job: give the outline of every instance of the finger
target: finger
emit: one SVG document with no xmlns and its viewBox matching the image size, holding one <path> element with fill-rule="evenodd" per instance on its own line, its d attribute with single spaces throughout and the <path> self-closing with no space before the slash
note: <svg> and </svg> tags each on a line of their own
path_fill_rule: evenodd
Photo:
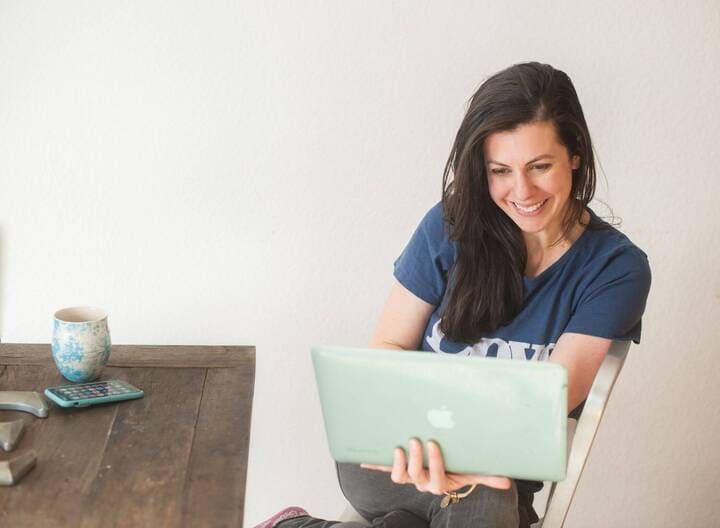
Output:
<svg viewBox="0 0 720 528">
<path fill-rule="evenodd" d="M 428 475 L 423 466 L 423 450 L 421 442 L 417 439 L 413 438 L 410 441 L 409 458 L 407 472 L 409 476 L 419 489 L 423 491 L 429 479 Z"/>
<path fill-rule="evenodd" d="M 375 470 L 379 471 L 388 472 L 388 473 L 392 471 L 392 467 L 390 466 L 379 465 L 365 464 L 360 464 L 360 468 Z"/>
<path fill-rule="evenodd" d="M 405 454 L 402 448 L 397 447 L 394 451 L 394 460 L 391 472 L 391 480 L 396 483 L 403 484 L 409 481 L 407 473 Z"/>
<path fill-rule="evenodd" d="M 482 484 L 492 488 L 504 490 L 510 489 L 512 485 L 512 480 L 506 477 L 498 476 L 485 476 L 486 481 Z"/>
<path fill-rule="evenodd" d="M 456 489 L 471 484 L 478 484 L 492 488 L 504 490 L 510 489 L 513 480 L 507 477 L 487 475 L 467 474 L 447 473 L 446 476 L 450 485 L 449 488 Z"/>
<path fill-rule="evenodd" d="M 447 480 L 442 453 L 438 444 L 432 440 L 427 442 L 428 457 L 430 489 L 434 494 L 441 494 L 446 490 L 447 484 Z"/>
</svg>

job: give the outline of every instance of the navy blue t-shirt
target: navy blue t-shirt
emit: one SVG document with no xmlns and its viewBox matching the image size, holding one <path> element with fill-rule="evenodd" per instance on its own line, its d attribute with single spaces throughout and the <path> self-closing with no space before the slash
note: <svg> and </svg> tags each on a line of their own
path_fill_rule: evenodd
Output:
<svg viewBox="0 0 720 528">
<path fill-rule="evenodd" d="M 619 231 L 602 220 L 589 208 L 591 224 L 559 259 L 535 278 L 524 277 L 524 303 L 522 309 L 509 324 L 489 333 L 476 343 L 459 343 L 446 338 L 440 328 L 440 314 L 446 300 L 447 280 L 457 255 L 457 245 L 449 237 L 440 202 L 425 215 L 405 249 L 395 263 L 394 275 L 401 284 L 415 295 L 436 307 L 427 324 L 421 346 L 422 350 L 445 353 L 530 360 L 546 360 L 562 333 L 569 332 L 614 339 L 629 339 L 640 343 L 641 320 L 650 286 L 651 276 L 647 255 Z M 600 225 L 605 229 L 591 229 Z"/>
</svg>

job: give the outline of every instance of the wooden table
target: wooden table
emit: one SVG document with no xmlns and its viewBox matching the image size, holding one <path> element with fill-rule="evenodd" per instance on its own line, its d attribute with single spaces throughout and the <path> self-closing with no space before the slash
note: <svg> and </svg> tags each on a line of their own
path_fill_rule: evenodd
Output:
<svg viewBox="0 0 720 528">
<path fill-rule="evenodd" d="M 255 364 L 255 347 L 239 346 L 143 346 L 115 345 L 101 379 L 120 378 L 146 391 L 143 399 L 65 410 L 50 403 L 49 416 L 43 420 L 26 413 L 0 410 L 0 422 L 23 417 L 27 430 L 12 453 L 0 452 L 0 461 L 31 448 L 38 454 L 36 467 L 13 487 L 0 487 L 0 527 L 70 527 L 121 526 L 136 527 L 193 526 L 242 527 Z M 0 344 L 0 390 L 42 391 L 47 387 L 67 383 L 55 367 L 48 344 Z"/>
</svg>

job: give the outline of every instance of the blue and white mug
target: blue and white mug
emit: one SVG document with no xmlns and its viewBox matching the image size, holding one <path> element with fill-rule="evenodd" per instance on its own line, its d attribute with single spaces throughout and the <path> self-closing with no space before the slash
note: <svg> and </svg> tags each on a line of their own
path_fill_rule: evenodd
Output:
<svg viewBox="0 0 720 528">
<path fill-rule="evenodd" d="M 54 315 L 54 326 L 52 344 L 52 356 L 61 374 L 71 382 L 85 382 L 97 379 L 108 361 L 111 349 L 111 343 L 109 330 L 107 322 L 107 314 L 103 309 L 92 307 L 72 307 L 59 310 Z"/>
</svg>

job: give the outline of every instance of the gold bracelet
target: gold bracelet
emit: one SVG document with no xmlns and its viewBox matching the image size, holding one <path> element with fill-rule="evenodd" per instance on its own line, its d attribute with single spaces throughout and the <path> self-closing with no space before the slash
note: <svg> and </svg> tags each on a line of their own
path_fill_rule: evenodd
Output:
<svg viewBox="0 0 720 528">
<path fill-rule="evenodd" d="M 473 484 L 470 489 L 466 492 L 459 494 L 455 491 L 445 492 L 445 496 L 442 500 L 440 504 L 441 508 L 445 509 L 448 505 L 457 503 L 460 499 L 464 498 L 470 494 L 475 488 L 477 484 Z"/>
</svg>

